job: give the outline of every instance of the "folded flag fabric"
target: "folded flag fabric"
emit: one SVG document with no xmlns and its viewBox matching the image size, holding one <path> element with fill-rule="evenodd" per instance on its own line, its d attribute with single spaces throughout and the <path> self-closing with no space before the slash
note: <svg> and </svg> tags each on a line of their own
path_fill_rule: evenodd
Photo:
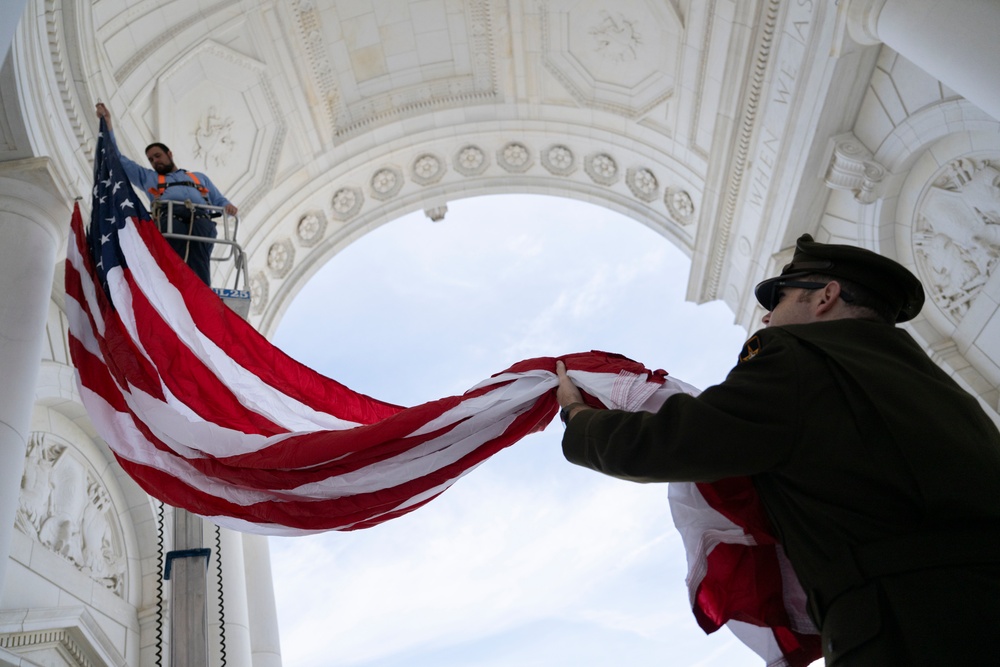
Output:
<svg viewBox="0 0 1000 667">
<path fill-rule="evenodd" d="M 74 212 L 66 264 L 66 309 L 70 327 L 70 348 L 85 408 L 124 470 L 150 495 L 232 529 L 272 535 L 291 535 L 370 527 L 420 508 L 492 455 L 551 422 L 557 410 L 555 358 L 525 359 L 461 394 L 406 408 L 363 395 L 294 361 L 272 345 L 225 305 L 188 269 L 161 236 L 128 181 L 102 121 L 96 159 L 91 224 L 85 229 L 78 206 Z M 742 488 L 737 479 L 731 486 L 672 484 L 671 503 L 689 554 L 689 586 L 696 618 L 709 633 L 734 619 L 740 622 L 739 636 L 772 665 L 803 665 L 804 601 L 779 547 L 767 532 L 748 479 Z M 617 354 L 586 352 L 560 357 L 593 404 L 629 410 L 653 410 L 675 392 L 697 393 L 693 387 Z M 743 577 L 770 572 L 765 585 L 750 581 L 743 595 L 722 595 Z"/>
</svg>

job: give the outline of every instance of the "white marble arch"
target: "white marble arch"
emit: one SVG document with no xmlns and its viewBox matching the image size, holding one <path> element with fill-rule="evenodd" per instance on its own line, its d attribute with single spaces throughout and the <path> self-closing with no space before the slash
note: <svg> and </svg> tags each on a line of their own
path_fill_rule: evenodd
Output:
<svg viewBox="0 0 1000 667">
<path fill-rule="evenodd" d="M 688 255 L 692 253 L 703 179 L 665 153 L 637 143 L 632 145 L 614 137 L 537 131 L 528 124 L 514 132 L 491 131 L 465 132 L 460 125 L 451 136 L 436 140 L 414 137 L 410 146 L 387 146 L 385 150 L 309 184 L 310 192 L 300 192 L 275 213 L 274 219 L 282 221 L 246 239 L 255 300 L 250 320 L 266 336 L 271 335 L 292 298 L 325 262 L 364 234 L 407 213 L 421 209 L 428 210 L 452 200 L 490 194 L 529 193 L 563 196 L 598 204 L 628 216 L 655 230 Z M 300 223 L 310 216 L 322 223 L 321 239 L 298 233 Z M 422 179 L 419 168 L 430 162 L 436 165 L 432 180 Z M 387 170 L 397 182 L 390 185 L 378 179 Z M 481 165 L 463 163 L 470 153 Z M 514 166 L 505 161 L 512 158 L 520 162 Z M 350 196 L 350 207 L 341 199 Z"/>
<path fill-rule="evenodd" d="M 957 159 L 972 159 L 975 174 L 1000 164 L 997 121 L 891 48 L 875 46 L 882 34 L 975 99 L 977 89 L 994 88 L 988 65 L 999 54 L 990 24 L 1000 12 L 978 14 L 971 32 L 958 11 L 949 14 L 951 28 L 981 36 L 972 42 L 936 40 L 948 62 L 920 50 L 929 40 L 899 19 L 927 17 L 912 7 L 942 7 L 931 0 L 747 0 L 445 0 L 421 3 L 422 14 L 411 16 L 406 2 L 285 2 L 277 0 L 93 0 L 14 0 L 23 10 L 9 57 L 0 66 L 0 195 L 38 188 L 62 205 L 88 193 L 96 124 L 92 107 L 100 98 L 111 104 L 123 149 L 134 156 L 148 140 L 162 139 L 174 148 L 180 165 L 207 170 L 241 208 L 256 302 L 250 320 L 266 335 L 272 334 L 291 298 L 322 264 L 360 236 L 403 213 L 423 209 L 438 217 L 450 199 L 521 191 L 571 197 L 608 207 L 649 226 L 692 257 L 689 299 L 724 299 L 743 326 L 754 327 L 762 314 L 752 298 L 752 283 L 781 268 L 800 232 L 879 250 L 921 273 L 927 269 L 914 242 L 924 231 L 927 193 L 947 185 L 946 171 Z M 121 523 L 128 565 L 124 599 L 97 586 L 59 557 L 14 534 L 8 572 L 29 582 L 57 569 L 66 575 L 36 593 L 52 597 L 65 584 L 67 605 L 55 607 L 15 584 L 4 593 L 0 632 L 65 627 L 64 653 L 82 645 L 101 664 L 154 665 L 155 504 L 121 474 L 89 426 L 74 385 L 65 340 L 60 268 L 57 263 L 31 429 L 77 448 L 107 488 Z M 937 360 L 997 416 L 1000 379 L 1000 273 L 994 270 L 959 317 L 932 300 L 909 329 Z M 243 565 L 231 560 L 230 591 L 255 597 L 267 586 L 266 544 L 257 543 Z M 243 644 L 270 631 L 266 658 L 254 647 L 253 665 L 280 665 L 273 610 L 238 607 L 253 628 L 238 633 Z M 25 217 L 31 222 L 63 220 L 55 210 Z M 933 34 L 940 26 L 925 20 L 921 29 Z M 0 646 L 0 663 L 17 660 Z"/>
</svg>

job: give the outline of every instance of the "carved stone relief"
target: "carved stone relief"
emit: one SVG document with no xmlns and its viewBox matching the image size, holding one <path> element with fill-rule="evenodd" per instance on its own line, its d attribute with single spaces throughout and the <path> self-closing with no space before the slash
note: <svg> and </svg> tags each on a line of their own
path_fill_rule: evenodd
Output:
<svg viewBox="0 0 1000 667">
<path fill-rule="evenodd" d="M 343 221 L 348 220 L 358 213 L 363 205 L 364 199 L 362 191 L 358 188 L 352 187 L 342 187 L 335 192 L 332 198 L 332 204 L 333 216 L 337 219 Z"/>
<path fill-rule="evenodd" d="M 259 271 L 250 279 L 251 303 L 252 312 L 257 315 L 264 313 L 269 299 L 269 282 L 263 271 Z"/>
<path fill-rule="evenodd" d="M 272 243 L 268 251 L 267 258 L 267 265 L 273 277 L 278 278 L 283 278 L 288 275 L 294 263 L 295 250 L 289 238 Z"/>
<path fill-rule="evenodd" d="M 617 163 L 611 156 L 606 153 L 597 153 L 586 156 L 584 163 L 584 170 L 591 178 L 595 182 L 602 185 L 611 185 L 618 181 L 619 175 L 619 171 Z"/>
<path fill-rule="evenodd" d="M 478 177 L 490 168 L 490 155 L 496 156 L 497 166 L 509 173 L 525 173 L 534 165 L 533 149 L 528 142 L 515 140 L 503 143 L 498 148 L 469 144 L 462 145 L 452 156 L 454 172 L 463 177 Z M 321 243 L 327 227 L 325 213 L 336 221 L 345 222 L 361 214 L 365 199 L 362 187 L 344 184 L 333 193 L 328 210 L 308 212 L 301 217 L 296 227 L 295 238 L 299 247 L 310 248 Z M 449 174 L 446 160 L 435 152 L 421 151 L 408 158 L 408 172 L 413 181 L 421 186 L 436 185 Z M 649 166 L 628 168 L 624 175 L 625 183 L 634 198 L 646 204 L 658 205 L 664 185 Z M 598 150 L 583 158 L 583 170 L 595 184 L 610 187 L 617 185 L 623 174 L 618 162 L 607 152 Z M 577 154 L 568 144 L 556 143 L 538 150 L 540 161 L 547 171 L 554 176 L 572 177 L 578 166 Z M 389 201 L 400 193 L 404 184 L 403 170 L 391 165 L 376 169 L 367 183 L 372 197 L 379 201 Z M 695 205 L 690 194 L 680 187 L 668 187 L 662 201 L 670 217 L 682 226 L 694 222 Z M 272 279 L 286 277 L 294 260 L 294 248 L 288 240 L 270 245 L 267 258 L 267 277 Z M 256 276 L 251 282 L 252 288 L 265 291 L 262 295 L 253 294 L 255 314 L 263 311 L 266 300 L 266 279 Z M 443 220 L 447 206 L 431 206 L 424 210 L 433 221 Z"/>
<path fill-rule="evenodd" d="M 488 161 L 485 152 L 477 146 L 472 145 L 468 145 L 461 148 L 456 154 L 454 167 L 457 171 L 465 176 L 471 176 L 478 175 L 484 172 L 488 166 Z"/>
<path fill-rule="evenodd" d="M 575 169 L 575 156 L 571 149 L 562 144 L 557 144 L 549 147 L 541 152 L 541 161 L 544 167 L 551 173 L 555 175 L 564 176 L 570 175 Z"/>
<path fill-rule="evenodd" d="M 324 215 L 320 212 L 310 212 L 303 216 L 300 220 L 296 228 L 296 236 L 300 244 L 304 247 L 313 247 L 323 238 L 326 228 L 327 223 Z"/>
<path fill-rule="evenodd" d="M 965 157 L 950 162 L 937 173 L 919 201 L 913 239 L 916 259 L 929 295 L 938 306 L 956 324 L 961 321 L 996 267 L 1000 256 L 1000 170 L 994 164 L 1000 165 L 999 157 L 990 159 Z"/>
<path fill-rule="evenodd" d="M 594 42 L 594 50 L 603 58 L 619 63 L 637 60 L 638 50 L 643 41 L 638 29 L 637 21 L 629 18 L 619 12 L 612 13 L 605 11 L 601 11 L 601 20 L 588 31 Z"/>
<path fill-rule="evenodd" d="M 373 175 L 370 181 L 370 185 L 372 192 L 372 196 L 376 199 L 384 201 L 390 199 L 398 193 L 402 187 L 403 183 L 403 176 L 401 171 L 394 167 L 384 167 L 377 170 Z"/>
<path fill-rule="evenodd" d="M 121 529 L 109 492 L 84 457 L 73 448 L 36 431 L 29 438 L 15 527 L 19 530 L 74 565 L 77 569 L 120 597 L 125 595 L 126 557 Z"/>
<path fill-rule="evenodd" d="M 852 132 L 832 138 L 833 148 L 830 162 L 824 181 L 832 189 L 852 191 L 858 203 L 867 204 L 873 203 L 877 199 L 876 186 L 883 180 L 886 173 L 885 167 L 875 161 L 873 155 Z"/>
<path fill-rule="evenodd" d="M 223 117 L 219 115 L 213 105 L 199 120 L 193 133 L 195 157 L 200 158 L 207 164 L 211 164 L 215 166 L 226 166 L 236 146 L 236 140 L 233 135 L 234 120 L 232 116 Z"/>
<path fill-rule="evenodd" d="M 626 173 L 626 183 L 634 196 L 643 201 L 648 202 L 654 201 L 658 197 L 659 184 L 654 174 L 649 169 L 643 168 L 637 169 L 629 168 Z"/>
<path fill-rule="evenodd" d="M 414 161 L 411 173 L 413 181 L 421 185 L 429 185 L 440 181 L 445 172 L 445 165 L 443 160 L 437 156 L 429 153 L 419 154 Z"/>
<path fill-rule="evenodd" d="M 694 221 L 695 206 L 690 194 L 685 190 L 675 187 L 668 187 L 665 194 L 664 199 L 665 203 L 672 218 L 677 222 L 683 225 L 687 225 Z"/>
<path fill-rule="evenodd" d="M 528 149 L 524 144 L 517 142 L 509 142 L 497 151 L 497 162 L 503 169 L 511 173 L 522 173 L 528 170 L 532 164 L 531 155 Z"/>
<path fill-rule="evenodd" d="M 635 118 L 648 112 L 673 94 L 682 50 L 684 29 L 683 21 L 672 3 L 663 1 L 617 3 L 578 2 L 574 0 L 549 0 L 538 4 L 543 64 L 579 104 Z M 642 26 L 656 26 L 656 35 L 647 34 Z"/>
<path fill-rule="evenodd" d="M 448 209 L 446 204 L 425 209 L 425 215 L 433 222 L 439 222 L 445 218 Z"/>
<path fill-rule="evenodd" d="M 287 129 L 273 85 L 267 74 L 267 64 L 229 46 L 207 39 L 188 49 L 171 65 L 159 71 L 155 80 L 153 118 L 158 136 L 173 144 L 169 137 L 183 136 L 188 154 L 197 157 L 196 164 L 184 165 L 193 168 L 201 167 L 208 171 L 214 183 L 231 198 L 240 192 L 238 205 L 244 211 L 250 211 L 270 188 L 276 178 L 281 151 Z"/>
</svg>

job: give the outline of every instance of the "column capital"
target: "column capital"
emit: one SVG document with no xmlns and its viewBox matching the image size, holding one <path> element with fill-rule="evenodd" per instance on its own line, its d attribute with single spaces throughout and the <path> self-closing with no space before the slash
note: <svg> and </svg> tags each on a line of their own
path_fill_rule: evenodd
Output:
<svg viewBox="0 0 1000 667">
<path fill-rule="evenodd" d="M 60 195 L 61 190 L 56 179 L 51 172 L 51 161 L 47 158 L 32 158 L 0 163 L 0 215 L 14 215 L 35 223 L 51 236 L 55 243 L 58 253 L 62 252 L 68 239 L 69 225 L 72 212 L 71 201 Z"/>
<path fill-rule="evenodd" d="M 846 6 L 847 25 L 850 36 L 856 42 L 863 45 L 875 45 L 882 42 L 878 32 L 878 20 L 887 0 L 841 0 Z"/>
</svg>

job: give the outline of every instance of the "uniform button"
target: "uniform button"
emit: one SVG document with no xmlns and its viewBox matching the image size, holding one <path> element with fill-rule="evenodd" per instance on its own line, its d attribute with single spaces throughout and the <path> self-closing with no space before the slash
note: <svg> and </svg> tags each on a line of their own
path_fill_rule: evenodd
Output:
<svg viewBox="0 0 1000 667">
<path fill-rule="evenodd" d="M 834 651 L 834 642 L 832 638 L 828 640 L 827 647 L 827 653 L 831 655 Z"/>
</svg>

